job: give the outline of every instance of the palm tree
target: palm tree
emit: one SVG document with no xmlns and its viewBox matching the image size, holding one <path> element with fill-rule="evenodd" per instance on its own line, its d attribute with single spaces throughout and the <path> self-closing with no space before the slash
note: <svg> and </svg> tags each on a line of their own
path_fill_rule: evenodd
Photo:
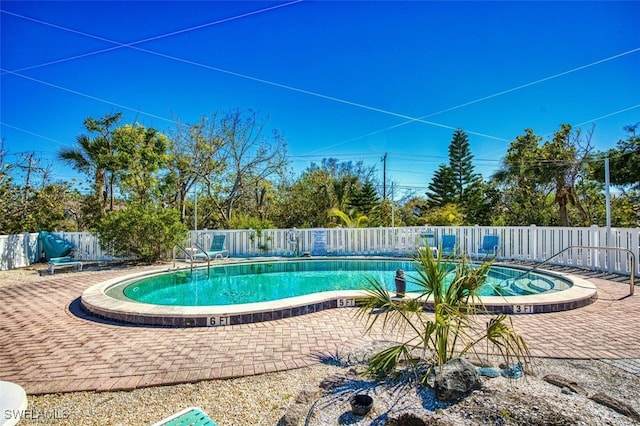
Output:
<svg viewBox="0 0 640 426">
<path fill-rule="evenodd" d="M 93 140 L 86 135 L 81 135 L 77 137 L 77 147 L 67 147 L 60 150 L 57 157 L 69 164 L 75 169 L 88 175 L 93 176 L 93 181 L 94 195 L 97 200 L 102 200 L 103 206 L 106 205 L 107 189 L 107 174 L 105 166 L 101 160 L 103 148 L 100 140 Z"/>
<path fill-rule="evenodd" d="M 108 114 L 97 120 L 90 117 L 84 120 L 84 125 L 87 130 L 99 134 L 93 139 L 83 134 L 77 137 L 77 146 L 64 148 L 59 151 L 58 157 L 75 169 L 92 177 L 93 181 L 95 200 L 100 202 L 100 208 L 103 213 L 109 196 L 110 200 L 110 210 L 113 210 L 115 177 L 115 161 L 114 148 L 111 141 L 112 126 L 118 123 L 122 117 L 122 113 L 118 112 L 113 114 Z"/>
<path fill-rule="evenodd" d="M 370 360 L 367 372 L 377 375 L 391 374 L 402 360 L 417 367 L 426 365 L 427 369 L 417 369 L 420 382 L 426 383 L 433 370 L 455 357 L 463 356 L 481 342 L 490 343 L 508 364 L 514 359 L 528 363 L 529 353 L 524 339 L 514 331 L 509 317 L 503 314 L 491 317 L 484 327 L 478 325 L 476 314 L 488 314 L 478 296 L 478 290 L 485 283 L 492 261 L 476 266 L 464 259 L 454 263 L 443 259 L 441 253 L 435 259 L 430 250 L 421 250 L 415 259 L 416 277 L 406 279 L 421 288 L 416 298 L 393 298 L 383 284 L 373 278 L 368 279 L 367 297 L 359 300 L 358 316 L 366 320 L 368 333 L 380 319 L 384 332 L 393 331 L 407 340 L 375 354 Z M 426 306 L 432 306 L 433 315 L 426 314 Z M 420 362 L 415 361 L 416 352 L 420 353 Z"/>
<path fill-rule="evenodd" d="M 351 209 L 348 214 L 336 207 L 334 207 L 329 210 L 328 214 L 332 217 L 336 217 L 340 218 L 346 227 L 351 228 L 359 228 L 367 226 L 369 220 L 367 216 L 360 214 L 353 218 L 354 211 L 355 210 Z"/>
</svg>

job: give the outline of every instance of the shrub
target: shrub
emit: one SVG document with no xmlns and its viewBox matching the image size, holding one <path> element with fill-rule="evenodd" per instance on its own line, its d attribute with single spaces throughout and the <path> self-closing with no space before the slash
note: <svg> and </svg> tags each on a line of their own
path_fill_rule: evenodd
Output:
<svg viewBox="0 0 640 426">
<path fill-rule="evenodd" d="M 110 212 L 98 223 L 96 231 L 102 248 L 117 257 L 129 257 L 134 256 L 144 262 L 154 262 L 160 259 L 177 244 L 182 243 L 186 240 L 188 229 L 180 220 L 179 211 L 171 209 L 164 209 L 157 206 L 132 204 L 123 210 Z"/>
<path fill-rule="evenodd" d="M 526 363 L 529 359 L 529 352 L 523 337 L 514 331 L 510 317 L 504 314 L 491 315 L 478 297 L 478 290 L 485 282 L 492 262 L 485 262 L 477 266 L 462 258 L 455 262 L 443 261 L 441 254 L 435 259 L 430 250 L 421 250 L 415 259 L 417 276 L 411 280 L 420 288 L 417 298 L 396 298 L 391 296 L 385 285 L 374 278 L 370 278 L 366 298 L 359 300 L 359 316 L 367 320 L 367 331 L 370 332 L 377 321 L 381 320 L 384 332 L 396 332 L 404 342 L 397 344 L 374 355 L 369 361 L 368 372 L 375 375 L 385 375 L 393 373 L 402 363 L 415 364 L 415 355 L 419 354 L 423 366 L 415 365 L 421 382 L 426 383 L 434 368 L 442 365 L 454 358 L 463 356 L 483 342 L 487 344 L 487 351 L 501 356 L 508 365 L 515 360 Z M 433 313 L 427 313 L 425 309 L 426 304 L 432 306 Z"/>
</svg>

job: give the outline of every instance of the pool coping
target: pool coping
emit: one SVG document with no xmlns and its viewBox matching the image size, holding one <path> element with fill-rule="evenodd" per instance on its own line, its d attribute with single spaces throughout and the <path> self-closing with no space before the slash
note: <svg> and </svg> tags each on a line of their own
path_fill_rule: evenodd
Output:
<svg viewBox="0 0 640 426">
<path fill-rule="evenodd" d="M 117 284 L 155 275 L 189 269 L 189 266 L 149 272 L 140 272 L 102 282 L 86 289 L 81 295 L 81 306 L 87 312 L 99 318 L 131 325 L 162 326 L 167 327 L 191 327 L 224 326 L 268 321 L 303 315 L 327 309 L 355 307 L 357 299 L 366 295 L 364 290 L 346 290 L 325 292 L 265 302 L 231 305 L 203 306 L 171 306 L 147 304 L 117 299 L 106 294 L 107 290 Z M 480 299 L 485 308 L 492 313 L 519 314 L 531 314 L 557 312 L 579 308 L 593 303 L 597 298 L 597 289 L 592 283 L 576 275 L 540 269 L 543 273 L 571 281 L 571 288 L 561 291 L 522 296 L 509 296 L 508 300 L 501 296 L 484 296 Z M 321 257 L 312 260 L 334 260 L 338 259 L 365 260 L 406 260 L 401 258 L 361 257 Z M 255 259 L 252 263 L 262 263 L 270 261 L 289 261 L 294 259 L 288 258 Z M 522 268 L 502 262 L 494 265 Z M 415 297 L 418 293 L 407 293 L 405 297 Z M 428 298 L 425 303 L 428 310 L 431 304 Z M 230 265 L 247 262 L 233 262 L 224 263 Z M 298 258 L 294 260 L 306 260 Z"/>
</svg>

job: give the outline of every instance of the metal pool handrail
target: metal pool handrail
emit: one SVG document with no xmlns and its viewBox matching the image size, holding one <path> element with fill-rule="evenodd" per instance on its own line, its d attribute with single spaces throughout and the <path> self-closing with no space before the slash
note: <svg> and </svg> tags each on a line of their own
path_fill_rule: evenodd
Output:
<svg viewBox="0 0 640 426">
<path fill-rule="evenodd" d="M 185 255 L 185 256 L 189 258 L 191 266 L 191 270 L 193 270 L 194 255 L 187 250 L 186 248 L 179 244 L 178 243 L 173 250 L 173 265 L 175 269 L 175 248 L 179 248 Z M 207 276 L 210 277 L 210 257 L 207 253 L 201 246 L 194 242 L 194 246 L 204 254 L 207 260 Z"/>
<path fill-rule="evenodd" d="M 202 252 L 206 256 L 207 262 L 207 270 L 208 278 L 210 275 L 210 263 L 211 259 L 209 255 L 205 250 L 204 248 L 200 246 L 197 242 L 193 242 L 194 246 Z"/>
<path fill-rule="evenodd" d="M 528 274 L 538 269 L 548 262 L 552 259 L 569 250 L 574 249 L 581 249 L 604 250 L 612 250 L 625 252 L 630 255 L 631 263 L 630 282 L 630 286 L 629 295 L 634 295 L 635 279 L 635 256 L 633 252 L 625 248 L 612 247 L 576 246 L 569 246 L 554 254 L 548 258 L 516 277 L 514 281 L 519 279 Z"/>
</svg>

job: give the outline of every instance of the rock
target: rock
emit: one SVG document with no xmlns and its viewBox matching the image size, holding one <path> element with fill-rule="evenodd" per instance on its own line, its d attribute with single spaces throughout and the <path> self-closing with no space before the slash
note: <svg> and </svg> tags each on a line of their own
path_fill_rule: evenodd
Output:
<svg viewBox="0 0 640 426">
<path fill-rule="evenodd" d="M 280 426 L 299 426 L 304 424 L 308 412 L 308 408 L 306 404 L 300 404 L 296 403 L 291 405 L 283 416 L 278 424 Z"/>
<path fill-rule="evenodd" d="M 318 396 L 321 392 L 321 389 L 319 387 L 307 385 L 302 389 L 296 398 L 295 403 L 308 404 L 314 401 Z"/>
<path fill-rule="evenodd" d="M 520 363 L 516 363 L 515 365 L 509 366 L 504 367 L 501 372 L 501 375 L 509 379 L 517 379 L 523 377 L 524 374 L 521 367 Z"/>
<path fill-rule="evenodd" d="M 330 390 L 336 388 L 344 383 L 347 379 L 346 375 L 339 374 L 335 374 L 327 377 L 320 382 L 319 387 L 325 390 Z"/>
<path fill-rule="evenodd" d="M 587 392 L 575 382 L 567 379 L 561 376 L 555 375 L 547 375 L 542 378 L 546 382 L 559 387 L 569 389 L 571 392 L 586 396 Z"/>
<path fill-rule="evenodd" d="M 636 421 L 640 422 L 640 414 L 632 407 L 628 404 L 624 402 L 618 400 L 607 395 L 602 393 L 597 393 L 592 396 L 588 398 L 600 404 L 608 407 L 619 413 L 631 418 Z"/>
<path fill-rule="evenodd" d="M 478 371 L 479 375 L 484 376 L 491 378 L 495 378 L 500 376 L 500 372 L 494 368 L 488 367 L 482 367 L 478 369 Z"/>
<path fill-rule="evenodd" d="M 434 385 L 435 396 L 442 401 L 457 401 L 473 390 L 480 389 L 481 384 L 475 368 L 470 362 L 462 358 L 456 358 L 449 361 L 441 367 L 435 378 Z"/>
<path fill-rule="evenodd" d="M 433 426 L 437 425 L 444 426 L 449 426 L 452 424 L 450 422 L 444 421 L 440 418 L 427 415 L 423 415 L 416 413 L 404 413 L 398 416 L 392 416 L 383 424 L 386 426 Z"/>
</svg>

